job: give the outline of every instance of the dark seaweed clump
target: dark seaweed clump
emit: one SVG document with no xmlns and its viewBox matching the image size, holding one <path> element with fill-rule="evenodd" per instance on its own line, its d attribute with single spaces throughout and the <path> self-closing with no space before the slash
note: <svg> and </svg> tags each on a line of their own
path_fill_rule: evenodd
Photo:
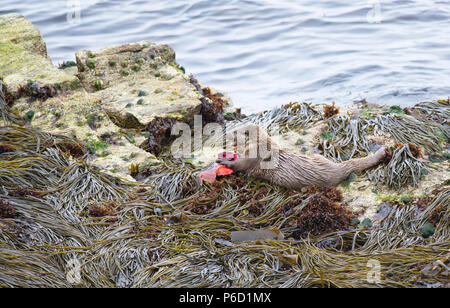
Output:
<svg viewBox="0 0 450 308">
<path fill-rule="evenodd" d="M 442 204 L 440 204 L 433 209 L 430 214 L 430 221 L 435 225 L 437 225 L 441 220 L 444 216 L 446 212 L 446 207 Z"/>
<path fill-rule="evenodd" d="M 343 200 L 342 191 L 334 187 L 319 190 L 314 187 L 307 187 L 303 195 L 295 197 L 285 204 L 281 210 L 284 215 L 294 215 L 296 219 L 286 222 L 287 226 L 291 225 L 296 227 L 292 235 L 296 239 L 305 238 L 310 234 L 318 236 L 338 231 L 348 230 L 352 224 L 351 221 L 355 215 L 348 209 L 346 204 L 342 203 Z M 291 191 L 290 194 L 295 194 L 295 191 Z M 294 209 L 300 205 L 300 209 Z"/>
<path fill-rule="evenodd" d="M 17 90 L 17 96 L 20 97 L 28 97 L 32 100 L 36 100 L 37 99 L 43 101 L 51 97 L 55 97 L 57 94 L 57 88 L 52 85 L 43 84 L 38 81 L 37 82 L 29 81 L 28 82 L 28 83 L 24 85 L 19 86 Z"/>
<path fill-rule="evenodd" d="M 160 172 L 161 172 L 164 167 L 161 165 L 156 165 L 158 166 L 152 165 L 146 165 L 141 167 L 141 165 L 139 164 L 131 164 L 130 173 L 131 176 L 138 181 L 141 181 L 151 176 Z"/>
<path fill-rule="evenodd" d="M 268 189 L 264 187 L 259 190 L 258 191 L 250 201 L 250 205 L 248 209 L 249 212 L 251 216 L 257 217 L 261 215 L 264 211 L 265 210 L 265 206 L 264 202 L 260 201 L 259 200 L 265 197 L 268 193 Z"/>
<path fill-rule="evenodd" d="M 223 181 L 219 180 L 211 184 L 211 190 L 207 191 L 203 191 L 202 193 L 197 195 L 188 202 L 186 206 L 186 210 L 198 215 L 203 215 L 208 213 L 217 207 L 218 202 L 217 202 L 221 195 L 223 195 Z M 183 186 L 183 191 L 185 195 L 193 194 L 193 186 L 187 186 Z M 239 178 L 235 176 L 230 176 L 229 181 L 234 185 Z"/>
<path fill-rule="evenodd" d="M 107 203 L 101 204 L 93 204 L 89 207 L 88 214 L 89 216 L 94 217 L 114 216 L 116 215 L 116 211 L 111 202 Z"/>
<path fill-rule="evenodd" d="M 2 80 L 0 77 L 0 96 L 2 96 L 3 97 L 5 101 L 7 106 L 10 107 L 13 105 L 15 98 L 15 96 L 8 90 L 6 86 L 5 87 L 1 86 L 2 84 Z"/>
<path fill-rule="evenodd" d="M 408 145 L 412 155 L 416 158 L 418 158 L 422 157 L 422 151 L 420 147 L 412 143 L 408 143 Z M 401 146 L 396 146 L 399 147 Z"/>
<path fill-rule="evenodd" d="M 331 105 L 325 105 L 323 108 L 323 117 L 325 118 L 329 118 L 339 113 L 339 107 L 336 108 L 335 106 L 335 102 L 333 101 Z"/>
<path fill-rule="evenodd" d="M 5 144 L 0 144 L 0 154 L 6 153 L 13 152 L 15 151 L 13 147 L 11 145 Z"/>
<path fill-rule="evenodd" d="M 18 186 L 20 187 L 15 188 L 11 195 L 15 197 L 23 197 L 32 196 L 38 198 L 40 198 L 42 194 L 36 190 L 25 187 L 24 187 Z"/>
<path fill-rule="evenodd" d="M 155 155 L 159 155 L 164 147 L 171 144 L 175 140 L 176 136 L 171 134 L 171 130 L 173 126 L 176 122 L 176 118 L 167 118 L 157 117 L 147 124 L 146 130 L 150 135 L 140 146 L 142 149 Z"/>
<path fill-rule="evenodd" d="M 435 225 L 437 225 L 443 218 L 446 212 L 447 212 L 448 204 L 440 204 L 435 207 L 434 207 L 430 213 L 430 221 Z M 448 191 L 449 187 L 438 186 L 431 192 L 434 197 L 435 197 L 442 193 L 445 193 L 445 191 Z M 428 197 L 427 200 L 429 200 L 427 204 L 431 204 L 433 199 L 432 197 Z"/>
<path fill-rule="evenodd" d="M 208 86 L 202 89 L 205 96 L 211 100 L 210 102 L 203 98 L 202 103 L 201 113 L 203 121 L 203 124 L 214 122 L 220 123 L 224 123 L 224 115 L 223 117 L 224 107 L 225 103 L 224 102 L 217 93 L 213 94 L 212 95 L 211 90 Z"/>
<path fill-rule="evenodd" d="M 9 204 L 9 202 L 0 199 L 0 218 L 13 218 L 17 217 L 17 213 L 15 209 Z"/>
<path fill-rule="evenodd" d="M 70 155 L 75 158 L 80 158 L 84 156 L 87 152 L 87 148 L 82 144 L 78 142 L 77 142 L 64 141 L 57 144 L 56 143 L 57 148 L 61 150 L 62 152 Z"/>
<path fill-rule="evenodd" d="M 209 87 L 202 88 L 199 83 L 197 79 L 194 78 L 192 73 L 189 78 L 190 83 L 194 85 L 197 91 L 203 96 L 201 99 L 202 105 L 200 113 L 202 116 L 203 125 L 214 122 L 220 123 L 224 123 L 224 117 L 223 115 L 225 103 L 221 97 L 217 93 L 213 95 Z"/>
<path fill-rule="evenodd" d="M 197 195 L 187 204 L 186 209 L 191 212 L 199 215 L 208 213 L 217 207 L 220 203 L 219 201 L 224 199 L 224 190 L 227 186 L 237 192 L 239 203 L 240 205 L 245 207 L 251 217 L 257 217 L 264 213 L 265 207 L 265 201 L 260 201 L 270 193 L 266 186 L 262 186 L 257 189 L 255 187 L 247 185 L 246 181 L 241 176 L 231 175 L 221 180 L 220 177 L 211 186 L 211 190 L 202 192 L 203 193 Z M 183 187 L 183 191 L 186 192 L 184 196 L 188 196 L 195 192 L 195 187 L 188 186 L 190 187 Z M 235 215 L 239 214 L 238 210 Z"/>
<path fill-rule="evenodd" d="M 381 163 L 386 163 L 386 164 L 390 162 L 393 156 L 393 152 L 396 150 L 404 147 L 403 143 L 397 142 L 391 147 L 386 147 L 385 151 L 386 155 L 385 156 L 381 161 Z M 423 157 L 421 147 L 416 145 L 412 143 L 408 143 L 408 146 L 410 151 L 414 158 L 419 158 Z"/>
<path fill-rule="evenodd" d="M 217 199 L 217 198 L 220 194 L 220 189 L 216 187 L 211 191 L 212 192 L 206 194 L 206 193 L 195 197 L 187 204 L 186 209 L 187 210 L 195 214 L 199 215 L 203 215 L 208 213 L 215 208 L 216 208 L 217 203 L 215 202 L 211 202 L 212 200 Z"/>
</svg>

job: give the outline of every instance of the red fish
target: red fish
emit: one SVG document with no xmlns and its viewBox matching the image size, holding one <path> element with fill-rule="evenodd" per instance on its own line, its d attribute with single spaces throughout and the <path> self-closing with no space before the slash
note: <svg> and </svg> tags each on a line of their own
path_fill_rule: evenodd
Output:
<svg viewBox="0 0 450 308">
<path fill-rule="evenodd" d="M 212 183 L 216 180 L 216 176 L 222 176 L 229 175 L 233 173 L 233 170 L 226 167 L 226 166 L 215 163 L 214 163 L 202 171 L 197 177 L 197 178 L 200 183 L 201 184 L 204 180 L 208 181 Z M 224 152 L 218 154 L 218 158 L 224 158 L 230 161 L 233 161 L 237 159 L 237 153 Z"/>
</svg>

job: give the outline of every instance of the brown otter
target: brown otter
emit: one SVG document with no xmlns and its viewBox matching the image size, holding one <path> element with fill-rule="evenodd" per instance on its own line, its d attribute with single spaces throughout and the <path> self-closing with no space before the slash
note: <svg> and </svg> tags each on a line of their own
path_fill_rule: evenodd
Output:
<svg viewBox="0 0 450 308">
<path fill-rule="evenodd" d="M 322 187 L 335 186 L 345 179 L 353 172 L 358 173 L 379 163 L 385 157 L 385 148 L 381 147 L 377 152 L 366 157 L 362 158 L 351 159 L 340 163 L 336 163 L 318 154 L 302 155 L 289 152 L 282 150 L 268 135 L 262 128 L 254 124 L 247 125 L 233 130 L 232 135 L 236 148 L 245 156 L 234 161 L 219 159 L 216 162 L 226 166 L 234 171 L 240 171 L 245 172 L 254 177 L 265 179 L 275 184 L 291 189 L 298 189 L 304 186 L 315 186 Z M 240 147 L 239 140 L 245 140 Z M 252 137 L 249 132 L 255 132 Z M 248 155 L 253 152 L 257 155 Z M 269 151 L 263 151 L 266 147 Z M 270 162 L 275 162 L 271 166 Z"/>
</svg>

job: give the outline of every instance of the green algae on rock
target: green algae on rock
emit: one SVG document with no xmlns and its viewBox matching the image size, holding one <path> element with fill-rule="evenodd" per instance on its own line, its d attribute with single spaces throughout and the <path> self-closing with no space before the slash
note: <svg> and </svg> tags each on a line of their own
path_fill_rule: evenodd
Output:
<svg viewBox="0 0 450 308">
<path fill-rule="evenodd" d="M 51 61 L 47 55 L 46 51 L 46 47 L 39 30 L 22 16 L 17 14 L 7 14 L 0 17 L 0 76 L 11 93 L 16 94 L 21 86 L 25 86 L 30 80 L 54 87 L 61 90 L 70 89 L 70 85 L 78 79 L 75 76 L 68 74 L 63 70 L 59 70 Z"/>
<path fill-rule="evenodd" d="M 111 54 L 86 52 L 77 65 L 85 65 L 85 59 L 95 59 L 96 69 L 83 68 L 80 85 L 64 95 L 47 96 L 45 102 L 28 102 L 26 95 L 34 92 L 37 81 L 22 89 L 24 97 L 18 98 L 0 90 L 0 283 L 2 287 L 239 287 L 422 287 L 445 286 L 449 276 L 441 271 L 431 274 L 422 270 L 438 261 L 448 266 L 450 191 L 448 184 L 448 160 L 431 161 L 432 155 L 446 155 L 439 150 L 448 148 L 448 139 L 442 138 L 448 131 L 448 101 L 419 104 L 411 109 L 411 114 L 398 112 L 382 114 L 391 108 L 371 106 L 370 114 L 361 108 L 351 108 L 338 114 L 333 111 L 324 120 L 320 107 L 305 103 L 293 103 L 246 117 L 233 116 L 235 120 L 228 122 L 230 128 L 254 122 L 271 132 L 276 125 L 281 129 L 277 141 L 283 149 L 295 152 L 311 152 L 325 130 L 330 132 L 328 154 L 338 161 L 368 154 L 375 145 L 393 146 L 391 165 L 381 165 L 377 190 L 368 178 L 377 168 L 353 176 L 342 191 L 334 189 L 319 193 L 315 188 L 304 188 L 299 192 L 287 190 L 267 182 L 240 174 L 220 179 L 213 185 L 196 183 L 196 173 L 218 154 L 206 146 L 189 159 L 175 159 L 164 146 L 172 141 L 166 136 L 175 120 L 190 118 L 183 114 L 183 94 L 202 104 L 201 99 L 227 106 L 228 98 L 217 91 L 203 92 L 204 87 L 190 83 L 175 64 L 173 50 L 163 45 L 137 43 L 110 48 Z M 392 200 L 387 211 L 368 228 L 358 227 L 355 215 L 366 222 L 387 196 Z M 376 285 L 368 281 L 369 263 L 376 259 L 386 274 Z M 277 236 L 251 238 L 250 242 L 233 242 L 233 233 L 257 234 L 274 229 Z M 80 279 L 76 285 L 67 280 L 67 265 L 74 260 L 81 262 Z M 165 109 L 158 109 L 155 104 L 169 105 L 176 101 L 179 108 L 158 118 Z M 111 59 L 117 62 L 127 60 L 128 76 L 121 76 L 121 65 L 111 65 Z M 140 117 L 138 106 L 156 114 L 152 117 Z M 416 173 L 419 162 L 428 168 L 428 174 Z M 26 123 L 23 116 L 33 110 L 32 123 Z M 92 86 L 95 79 L 104 82 L 100 90 Z M 145 103 L 140 103 L 139 91 L 146 91 Z M 158 158 L 138 147 L 139 145 L 158 154 Z M 131 69 L 134 63 L 142 66 L 136 73 Z M 412 173 L 404 172 L 411 163 L 415 166 Z M 435 137 L 434 129 L 438 129 L 443 133 Z M 170 117 L 179 111 L 181 117 Z M 300 137 L 303 145 L 296 144 Z"/>
<path fill-rule="evenodd" d="M 156 116 L 163 117 L 171 116 L 186 122 L 192 122 L 194 114 L 199 114 L 202 107 L 201 97 L 185 75 L 174 67 L 175 59 L 175 52 L 167 45 L 159 45 L 146 41 L 101 49 L 96 52 L 95 63 L 95 69 L 90 69 L 85 61 L 93 60 L 89 56 L 89 51 L 83 50 L 76 53 L 77 63 L 81 82 L 88 91 L 93 91 L 91 84 L 98 79 L 104 84 L 96 94 L 104 101 L 104 108 L 112 112 L 121 113 L 126 104 L 133 103 L 127 110 L 144 126 Z M 143 105 L 129 100 L 137 89 L 140 97 L 148 93 L 155 93 Z M 153 63 L 158 67 L 158 73 L 171 78 L 162 78 L 154 77 L 156 70 L 146 62 Z M 111 65 L 111 61 L 118 62 L 120 66 Z M 158 93 L 157 89 L 166 89 Z M 130 66 L 130 70 L 123 68 Z"/>
<path fill-rule="evenodd" d="M 36 27 L 23 16 L 15 13 L 0 16 L 0 42 L 4 43 L 9 42 L 21 46 L 26 50 L 33 54 L 36 54 L 48 58 L 46 45 L 38 28 Z"/>
</svg>

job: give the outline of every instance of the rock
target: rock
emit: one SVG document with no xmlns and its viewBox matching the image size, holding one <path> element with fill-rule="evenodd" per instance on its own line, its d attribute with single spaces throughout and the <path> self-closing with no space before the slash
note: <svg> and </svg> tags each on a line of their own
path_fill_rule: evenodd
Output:
<svg viewBox="0 0 450 308">
<path fill-rule="evenodd" d="M 234 242 L 238 242 L 262 240 L 269 239 L 281 240 L 285 239 L 283 234 L 280 230 L 276 229 L 274 230 L 266 230 L 244 231 L 232 231 L 230 237 L 231 235 L 231 241 Z"/>
<path fill-rule="evenodd" d="M 103 104 L 100 98 L 80 88 L 65 95 L 48 98 L 44 104 L 37 103 L 29 104 L 25 98 L 16 100 L 13 109 L 16 113 L 25 116 L 32 111 L 34 116 L 31 124 L 47 132 L 66 135 L 78 138 L 88 149 L 91 155 L 90 162 L 108 172 L 134 181 L 130 176 L 129 168 L 131 164 L 144 164 L 155 160 L 154 156 L 138 147 L 146 138 L 140 131 L 124 129 L 114 124 L 109 117 L 103 110 Z"/>
<path fill-rule="evenodd" d="M 21 86 L 26 88 L 29 81 L 36 82 L 40 85 L 44 86 L 49 86 L 58 90 L 70 89 L 78 84 L 78 79 L 74 76 L 66 73 L 66 72 L 55 67 L 47 55 L 45 42 L 43 40 L 39 30 L 22 16 L 17 14 L 7 14 L 0 17 L 0 76 L 11 93 L 17 96 L 21 95 L 19 90 Z"/>
<path fill-rule="evenodd" d="M 373 224 L 371 220 L 372 219 L 366 218 L 361 222 L 361 226 L 369 228 L 371 228 Z"/>
<path fill-rule="evenodd" d="M 432 223 L 427 223 L 421 228 L 420 232 L 423 238 L 427 238 L 433 235 L 435 231 L 436 228 L 435 227 Z"/>
<path fill-rule="evenodd" d="M 152 147 L 152 140 L 160 141 L 160 137 L 147 126 L 156 118 L 169 121 L 180 120 L 192 123 L 194 115 L 201 112 L 203 96 L 184 74 L 184 70 L 175 61 L 175 51 L 167 45 L 159 45 L 146 41 L 104 48 L 98 51 L 81 50 L 76 53 L 76 66 L 68 62 L 58 68 L 54 66 L 47 54 L 46 47 L 39 30 L 22 16 L 17 14 L 0 15 L 0 74 L 14 101 L 9 105 L 11 113 L 46 132 L 74 136 L 83 142 L 91 155 L 90 161 L 104 170 L 131 180 L 130 173 L 130 165 L 144 165 L 155 162 L 155 156 L 142 149 Z M 220 95 L 226 104 L 227 112 L 234 112 L 230 98 L 225 94 L 212 90 Z M 0 117 L 0 125 L 7 124 Z"/>
<path fill-rule="evenodd" d="M 38 28 L 36 27 L 23 16 L 15 13 L 0 16 L 0 42 L 4 43 L 7 42 L 22 46 L 24 49 L 33 54 L 48 58 L 46 45 Z"/>
<path fill-rule="evenodd" d="M 104 110 L 110 114 L 114 115 L 115 123 L 127 123 L 127 128 L 139 128 L 149 123 L 155 116 L 162 117 L 173 117 L 183 121 L 192 122 L 194 114 L 199 114 L 201 107 L 200 94 L 185 75 L 183 71 L 175 61 L 175 52 L 167 45 L 159 45 L 146 41 L 141 42 L 104 48 L 96 52 L 85 50 L 77 51 L 76 58 L 80 80 L 86 90 L 95 94 L 102 99 Z M 126 120 L 132 118 L 138 122 Z M 137 127 L 128 127 L 133 123 Z"/>
</svg>

